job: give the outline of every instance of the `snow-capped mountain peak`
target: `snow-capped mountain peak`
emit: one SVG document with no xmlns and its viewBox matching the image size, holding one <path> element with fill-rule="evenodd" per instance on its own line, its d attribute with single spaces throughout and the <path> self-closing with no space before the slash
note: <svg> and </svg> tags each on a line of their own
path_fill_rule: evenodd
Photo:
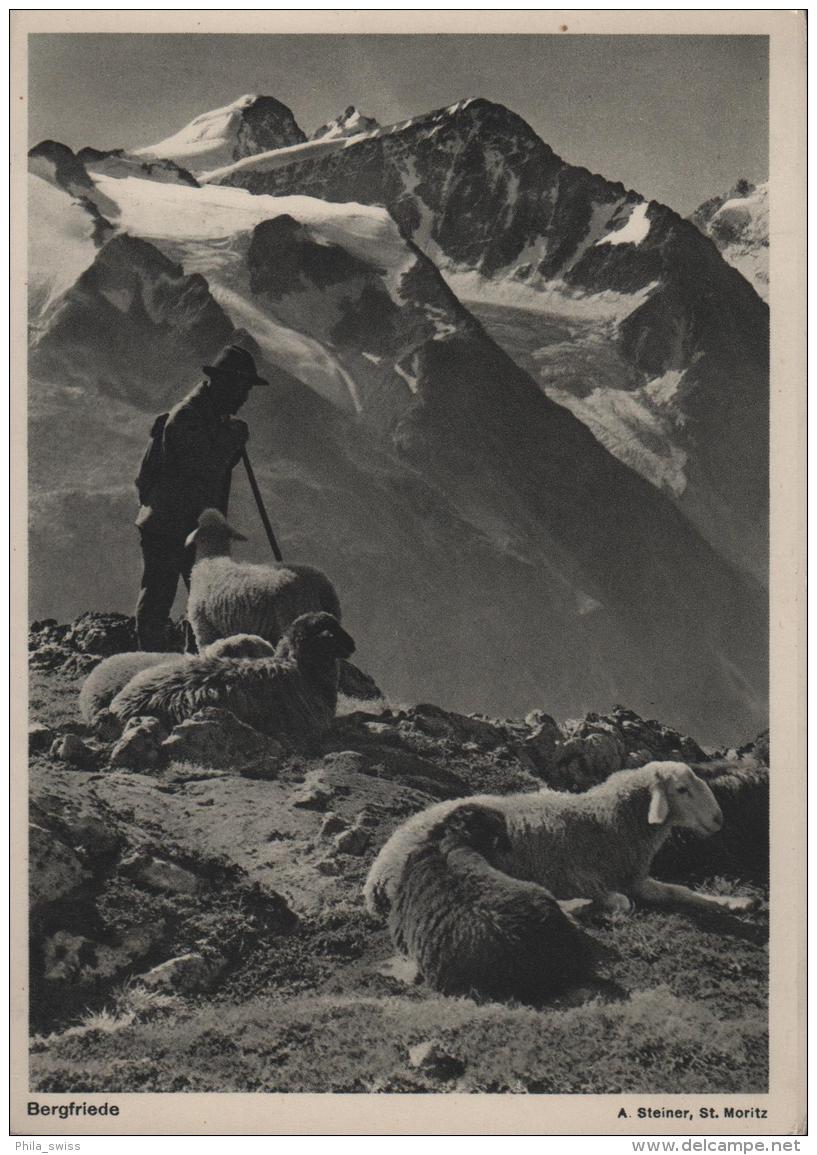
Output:
<svg viewBox="0 0 817 1155">
<path fill-rule="evenodd" d="M 742 178 L 729 193 L 711 198 L 696 209 L 689 218 L 704 234 L 712 239 L 727 262 L 735 268 L 749 281 L 764 300 L 768 299 L 769 270 L 768 265 L 769 231 L 768 181 L 755 185 Z"/>
<path fill-rule="evenodd" d="M 374 131 L 381 127 L 378 121 L 374 118 L 363 115 L 354 105 L 349 105 L 341 115 L 317 129 L 312 135 L 311 140 L 341 137 L 354 136 L 361 133 Z"/>
<path fill-rule="evenodd" d="M 199 115 L 177 132 L 155 144 L 132 150 L 134 156 L 172 160 L 195 173 L 227 164 L 250 155 L 302 143 L 307 138 L 297 124 L 290 109 L 272 97 L 252 94 L 246 94 L 229 104 Z"/>
</svg>

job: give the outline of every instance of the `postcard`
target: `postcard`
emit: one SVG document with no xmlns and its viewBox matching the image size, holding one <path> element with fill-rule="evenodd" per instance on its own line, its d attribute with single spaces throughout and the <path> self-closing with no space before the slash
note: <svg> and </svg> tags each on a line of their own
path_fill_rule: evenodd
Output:
<svg viewBox="0 0 817 1155">
<path fill-rule="evenodd" d="M 795 11 L 17 11 L 12 13 L 13 457 L 13 1131 L 16 1135 L 407 1133 L 797 1135 L 805 1130 L 805 817 L 804 604 L 805 520 L 805 14 Z"/>
</svg>

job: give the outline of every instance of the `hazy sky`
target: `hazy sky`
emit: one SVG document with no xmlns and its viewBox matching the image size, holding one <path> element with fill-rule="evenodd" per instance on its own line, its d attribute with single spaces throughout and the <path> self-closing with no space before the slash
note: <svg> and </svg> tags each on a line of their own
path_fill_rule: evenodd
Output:
<svg viewBox="0 0 817 1155">
<path fill-rule="evenodd" d="M 513 108 L 559 155 L 686 213 L 712 194 L 727 191 L 741 175 L 757 182 L 768 177 L 768 40 L 761 36 L 670 36 L 266 35 L 40 34 L 29 36 L 31 144 L 50 137 L 73 147 L 135 147 L 159 141 L 200 113 L 250 93 L 271 95 L 288 105 L 307 134 L 351 104 L 386 124 L 471 96 L 482 96 Z"/>
</svg>

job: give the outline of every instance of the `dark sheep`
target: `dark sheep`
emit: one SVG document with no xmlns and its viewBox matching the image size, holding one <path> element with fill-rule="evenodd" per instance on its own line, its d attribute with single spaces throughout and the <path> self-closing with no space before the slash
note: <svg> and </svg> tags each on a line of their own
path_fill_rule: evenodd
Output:
<svg viewBox="0 0 817 1155">
<path fill-rule="evenodd" d="M 324 612 L 303 614 L 287 628 L 272 657 L 255 659 L 195 657 L 180 665 L 145 670 L 135 676 L 113 699 L 110 710 L 122 723 L 139 716 L 154 716 L 170 729 L 207 706 L 229 710 L 241 721 L 265 733 L 314 747 L 334 720 L 337 702 L 338 662 L 354 653 L 354 641 L 333 616 Z"/>
<path fill-rule="evenodd" d="M 606 954 L 602 945 L 583 933 L 546 890 L 535 883 L 516 880 L 496 869 L 490 859 L 511 849 L 505 819 L 499 811 L 484 806 L 463 804 L 430 829 L 424 844 L 408 856 L 389 916 L 389 930 L 397 948 L 416 961 L 426 982 L 441 993 L 504 1000 L 512 999 L 535 1005 L 591 973 L 594 963 Z"/>
</svg>

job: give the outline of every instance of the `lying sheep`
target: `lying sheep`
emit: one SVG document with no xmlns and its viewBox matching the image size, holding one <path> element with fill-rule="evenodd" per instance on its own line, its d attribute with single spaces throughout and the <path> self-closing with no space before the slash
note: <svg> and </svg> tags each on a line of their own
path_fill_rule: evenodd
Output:
<svg viewBox="0 0 817 1155">
<path fill-rule="evenodd" d="M 314 746 L 334 719 L 337 701 L 338 661 L 354 652 L 354 641 L 329 613 L 310 613 L 301 616 L 287 628 L 272 657 L 253 659 L 199 656 L 183 662 L 141 671 L 111 700 L 110 711 L 121 723 L 141 715 L 157 717 L 168 729 L 208 706 L 229 710 L 243 722 L 263 732 Z"/>
<path fill-rule="evenodd" d="M 719 906 L 735 912 L 752 908 L 751 899 L 701 894 L 682 886 L 660 882 L 648 876 L 653 858 L 674 827 L 682 827 L 707 836 L 721 829 L 722 813 L 709 787 L 684 763 L 654 762 L 638 769 L 620 771 L 584 794 L 568 794 L 550 790 L 502 797 L 486 796 L 440 803 L 418 814 L 398 828 L 380 852 L 369 873 L 364 891 L 370 911 L 391 909 L 403 882 L 406 859 L 424 845 L 433 826 L 459 807 L 476 803 L 494 808 L 506 817 L 510 848 L 497 856 L 496 865 L 513 877 L 536 882 L 560 899 L 586 898 L 605 910 L 630 910 L 633 898 L 649 905 L 708 909 Z"/>
<path fill-rule="evenodd" d="M 579 929 L 548 892 L 536 883 L 512 878 L 491 866 L 491 859 L 511 849 L 505 817 L 500 811 L 475 802 L 460 805 L 427 829 L 424 841 L 408 855 L 389 916 L 389 928 L 395 945 L 416 962 L 425 981 L 443 994 L 519 1000 L 534 1005 L 589 974 L 598 960 L 610 952 Z"/>
<path fill-rule="evenodd" d="M 217 639 L 241 632 L 253 633 L 274 644 L 278 642 L 287 627 L 300 615 L 311 612 L 327 612 L 340 621 L 341 613 L 338 596 L 329 579 L 317 569 L 306 565 L 263 565 L 235 562 L 230 556 L 231 542 L 247 540 L 217 510 L 207 509 L 200 516 L 197 529 L 190 534 L 185 544 L 196 546 L 196 560 L 192 570 L 187 612 L 200 650 Z"/>
<path fill-rule="evenodd" d="M 189 655 L 176 653 L 138 651 L 111 655 L 92 670 L 83 684 L 79 697 L 79 707 L 82 717 L 91 725 L 107 709 L 113 699 L 135 675 L 146 669 L 182 665 L 192 659 Z M 217 641 L 206 648 L 202 656 L 215 657 L 254 658 L 274 655 L 274 646 L 256 635 L 238 634 Z"/>
</svg>

